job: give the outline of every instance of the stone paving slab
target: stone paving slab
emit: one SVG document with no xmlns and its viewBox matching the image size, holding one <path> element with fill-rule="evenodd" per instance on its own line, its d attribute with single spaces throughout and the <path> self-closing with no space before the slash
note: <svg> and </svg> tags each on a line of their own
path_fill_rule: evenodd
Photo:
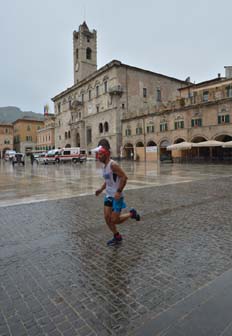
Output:
<svg viewBox="0 0 232 336">
<path fill-rule="evenodd" d="M 5 207 L 0 209 L 0 335 L 77 335 L 81 336 L 106 335 L 134 335 L 144 322 L 153 320 L 163 312 L 167 312 L 171 307 L 214 280 L 232 267 L 231 181 L 232 177 L 227 177 L 135 190 L 126 191 L 126 200 L 129 207 L 133 205 L 143 212 L 143 220 L 139 223 L 131 220 L 120 226 L 125 241 L 119 247 L 108 248 L 105 243 L 110 237 L 102 217 L 102 198 L 90 196 Z"/>
</svg>

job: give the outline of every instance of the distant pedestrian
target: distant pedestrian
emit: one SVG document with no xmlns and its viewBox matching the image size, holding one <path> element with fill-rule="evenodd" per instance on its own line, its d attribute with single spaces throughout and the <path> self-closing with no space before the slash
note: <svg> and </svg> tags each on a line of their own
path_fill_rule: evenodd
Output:
<svg viewBox="0 0 232 336">
<path fill-rule="evenodd" d="M 34 161 L 34 156 L 32 152 L 30 156 L 31 161 L 31 165 L 33 165 Z"/>
<path fill-rule="evenodd" d="M 107 242 L 107 245 L 116 245 L 122 241 L 122 237 L 117 229 L 116 225 L 120 224 L 124 222 L 130 218 L 140 221 L 140 216 L 137 211 L 132 207 L 129 212 L 121 215 L 121 210 L 126 207 L 124 200 L 123 190 L 127 182 L 128 178 L 123 170 L 115 161 L 110 158 L 110 147 L 109 143 L 105 140 L 99 142 L 99 146 L 94 150 L 97 154 L 97 158 L 104 164 L 103 171 L 103 177 L 105 181 L 100 189 L 96 190 L 95 194 L 97 196 L 105 190 L 106 194 L 104 198 L 104 215 L 106 223 L 109 228 L 113 234 L 113 238 Z"/>
</svg>

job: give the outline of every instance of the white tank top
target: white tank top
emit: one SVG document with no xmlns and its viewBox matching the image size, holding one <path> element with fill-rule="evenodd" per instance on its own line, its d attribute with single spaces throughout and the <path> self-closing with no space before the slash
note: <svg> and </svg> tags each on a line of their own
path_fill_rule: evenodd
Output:
<svg viewBox="0 0 232 336">
<path fill-rule="evenodd" d="M 103 178 L 105 179 L 106 185 L 106 196 L 113 197 L 115 197 L 114 196 L 116 192 L 119 187 L 120 179 L 120 177 L 118 176 L 112 171 L 111 166 L 112 163 L 116 163 L 114 162 L 116 161 L 110 160 L 108 164 L 103 168 Z M 122 196 L 123 198 L 123 193 Z"/>
</svg>

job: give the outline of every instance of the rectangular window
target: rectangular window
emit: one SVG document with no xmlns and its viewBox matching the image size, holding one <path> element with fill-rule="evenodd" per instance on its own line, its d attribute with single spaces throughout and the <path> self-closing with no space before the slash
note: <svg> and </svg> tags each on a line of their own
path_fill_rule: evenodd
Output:
<svg viewBox="0 0 232 336">
<path fill-rule="evenodd" d="M 91 128 L 88 128 L 87 131 L 87 135 L 86 133 L 87 137 L 87 144 L 90 144 L 92 141 L 92 133 Z"/>
<path fill-rule="evenodd" d="M 57 105 L 58 113 L 62 112 L 61 111 L 61 103 L 58 103 Z"/>
<path fill-rule="evenodd" d="M 82 93 L 81 98 L 82 103 L 84 103 L 84 93 Z"/>
<path fill-rule="evenodd" d="M 100 96 L 99 95 L 99 86 L 96 86 L 96 97 Z"/>
<path fill-rule="evenodd" d="M 226 96 L 228 97 L 232 97 L 232 86 L 227 86 L 226 89 Z"/>
<path fill-rule="evenodd" d="M 196 119 L 192 119 L 191 122 L 191 126 L 194 127 L 201 127 L 202 125 L 202 119 L 200 118 Z"/>
<path fill-rule="evenodd" d="M 108 91 L 108 84 L 106 80 L 104 83 L 104 92 L 107 93 Z"/>
<path fill-rule="evenodd" d="M 230 115 L 219 115 L 218 118 L 218 124 L 230 123 Z"/>
<path fill-rule="evenodd" d="M 161 100 L 161 89 L 159 88 L 157 88 L 156 94 L 156 98 L 157 102 L 161 102 L 162 98 Z"/>
<path fill-rule="evenodd" d="M 182 120 L 178 120 L 180 121 L 175 121 L 174 126 L 175 129 L 179 129 L 184 128 L 184 121 Z"/>
<path fill-rule="evenodd" d="M 73 108 L 72 107 L 72 102 L 73 101 L 69 100 L 69 109 Z"/>
<path fill-rule="evenodd" d="M 203 101 L 206 102 L 209 100 L 209 92 L 208 91 L 204 91 L 203 94 Z"/>
<path fill-rule="evenodd" d="M 161 123 L 160 126 L 160 132 L 164 132 L 168 130 L 167 123 Z"/>
<path fill-rule="evenodd" d="M 132 135 L 131 134 L 131 129 L 126 129 L 125 131 L 125 135 L 128 136 Z"/>
<path fill-rule="evenodd" d="M 136 129 L 136 135 L 138 135 L 142 134 L 142 129 L 143 128 L 139 127 L 137 128 Z"/>
<path fill-rule="evenodd" d="M 150 125 L 148 126 L 147 127 L 147 133 L 154 133 L 154 125 Z"/>
<path fill-rule="evenodd" d="M 97 105 L 96 108 L 96 112 L 99 113 L 99 105 Z"/>
<path fill-rule="evenodd" d="M 89 100 L 91 100 L 91 91 L 90 89 L 88 93 L 89 95 Z"/>
<path fill-rule="evenodd" d="M 147 88 L 143 88 L 143 97 L 146 98 L 147 96 Z"/>
</svg>

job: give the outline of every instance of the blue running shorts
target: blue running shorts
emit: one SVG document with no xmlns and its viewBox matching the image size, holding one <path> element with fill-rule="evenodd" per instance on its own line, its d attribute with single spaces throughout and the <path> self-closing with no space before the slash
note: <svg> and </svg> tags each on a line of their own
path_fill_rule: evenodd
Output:
<svg viewBox="0 0 232 336">
<path fill-rule="evenodd" d="M 112 211 L 115 212 L 120 213 L 122 209 L 126 208 L 126 202 L 125 204 L 124 199 L 122 196 L 119 200 L 115 200 L 113 197 L 107 196 L 105 196 L 104 199 L 104 206 L 111 207 L 112 207 Z"/>
</svg>

